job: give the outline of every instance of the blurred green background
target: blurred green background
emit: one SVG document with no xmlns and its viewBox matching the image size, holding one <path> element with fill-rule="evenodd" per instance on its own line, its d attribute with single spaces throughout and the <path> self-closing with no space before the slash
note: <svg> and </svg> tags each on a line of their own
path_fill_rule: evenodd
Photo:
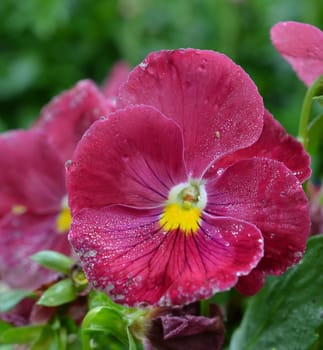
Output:
<svg viewBox="0 0 323 350">
<path fill-rule="evenodd" d="M 185 47 L 216 50 L 225 53 L 246 70 L 257 84 L 267 107 L 283 124 L 289 132 L 296 134 L 299 112 L 305 89 L 287 63 L 280 57 L 271 44 L 269 36 L 270 27 L 278 21 L 291 20 L 306 22 L 323 28 L 323 1 L 318 0 L 141 0 L 0 0 L 0 130 L 28 126 L 39 114 L 40 109 L 55 95 L 75 84 L 80 79 L 91 78 L 99 84 L 103 82 L 113 63 L 121 59 L 133 66 L 139 63 L 150 51 L 162 49 Z"/>
</svg>

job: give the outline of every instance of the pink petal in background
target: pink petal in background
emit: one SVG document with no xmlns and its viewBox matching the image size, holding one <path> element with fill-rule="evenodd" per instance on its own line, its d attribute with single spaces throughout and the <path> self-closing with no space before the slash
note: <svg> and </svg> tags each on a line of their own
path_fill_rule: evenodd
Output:
<svg viewBox="0 0 323 350">
<path fill-rule="evenodd" d="M 275 47 L 282 56 L 289 62 L 300 78 L 308 87 L 321 75 L 323 75 L 323 32 L 317 27 L 304 23 L 289 21 L 287 22 L 280 22 L 274 25 L 271 29 L 271 39 Z"/>
</svg>

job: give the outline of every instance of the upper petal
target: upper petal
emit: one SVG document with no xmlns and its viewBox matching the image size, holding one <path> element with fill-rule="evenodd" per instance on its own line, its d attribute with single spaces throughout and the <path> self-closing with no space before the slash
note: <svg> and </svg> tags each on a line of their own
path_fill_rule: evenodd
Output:
<svg viewBox="0 0 323 350">
<path fill-rule="evenodd" d="M 323 74 L 323 32 L 316 27 L 308 24 L 289 21 L 287 22 L 279 22 L 271 28 L 271 39 L 278 52 L 289 62 L 300 78 L 309 87 L 319 76 Z"/>
<path fill-rule="evenodd" d="M 64 164 L 53 146 L 49 143 L 45 134 L 39 130 L 33 130 L 25 131 L 19 130 L 17 131 L 12 131 L 1 134 L 0 139 L 0 217 L 6 213 L 19 209 L 22 211 L 30 211 L 34 213 L 48 213 L 57 212 L 60 207 L 62 199 L 65 193 L 65 181 Z"/>
<path fill-rule="evenodd" d="M 305 250 L 310 224 L 307 199 L 297 178 L 281 163 L 270 159 L 259 158 L 240 161 L 225 170 L 222 175 L 206 184 L 209 199 L 206 210 L 214 215 L 223 215 L 243 219 L 256 225 L 262 232 L 264 239 L 264 256 L 257 267 L 267 273 L 276 274 L 281 274 L 289 267 L 300 260 Z"/>
<path fill-rule="evenodd" d="M 181 131 L 173 121 L 165 118 L 158 111 L 148 106 L 137 106 L 118 111 L 110 116 L 109 120 L 100 120 L 93 125 L 80 142 L 75 152 L 73 159 L 67 170 L 67 182 L 70 206 L 74 212 L 86 207 L 100 207 L 113 204 L 121 204 L 138 207 L 154 207 L 162 205 L 167 199 L 169 190 L 175 185 L 187 179 L 183 159 L 183 148 Z"/>
<path fill-rule="evenodd" d="M 257 264 L 263 253 L 263 243 L 260 231 L 252 224 L 229 218 L 207 218 L 202 224 L 203 229 L 195 234 L 188 235 L 178 230 L 166 232 L 159 224 L 160 213 L 157 209 L 148 211 L 119 207 L 111 207 L 98 210 L 86 209 L 81 211 L 74 217 L 69 237 L 74 248 L 79 255 L 88 279 L 95 287 L 103 290 L 118 302 L 130 305 L 139 305 L 144 302 L 153 305 L 174 305 L 183 304 L 210 297 L 216 291 L 228 289 L 236 283 L 239 275 L 245 275 Z"/>
<path fill-rule="evenodd" d="M 61 156 L 64 161 L 70 159 L 76 145 L 84 133 L 93 122 L 102 116 L 106 116 L 114 109 L 111 104 L 98 89 L 92 81 L 88 80 L 84 80 L 77 83 L 73 88 L 62 93 L 49 102 L 42 110 L 38 121 L 36 122 L 35 127 L 41 128 L 47 133 L 49 138 L 55 145 L 58 149 Z"/>
<path fill-rule="evenodd" d="M 216 162 L 214 164 L 207 174 L 208 177 L 214 177 L 216 172 L 219 172 L 219 169 L 224 169 L 240 160 L 256 157 L 270 158 L 284 163 L 293 173 L 298 179 L 302 182 L 309 178 L 311 174 L 310 159 L 302 144 L 286 132 L 279 122 L 278 123 L 266 109 L 264 117 L 264 125 L 262 133 L 259 139 L 251 146 L 233 153 L 222 158 Z"/>
<path fill-rule="evenodd" d="M 128 80 L 120 90 L 117 106 L 124 107 L 130 104 L 142 104 L 151 105 L 155 107 L 168 117 L 176 121 L 183 131 L 184 138 L 185 156 L 189 172 L 195 177 L 199 177 L 211 161 L 235 150 L 249 146 L 257 140 L 261 132 L 263 124 L 263 106 L 262 99 L 250 77 L 237 65 L 224 55 L 216 52 L 187 49 L 186 50 L 164 51 L 152 53 L 136 68 L 130 74 Z"/>
</svg>

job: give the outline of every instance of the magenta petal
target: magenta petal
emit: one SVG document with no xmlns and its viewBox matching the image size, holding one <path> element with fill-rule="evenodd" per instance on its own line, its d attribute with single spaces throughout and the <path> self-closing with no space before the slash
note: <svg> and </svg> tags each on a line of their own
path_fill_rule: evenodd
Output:
<svg viewBox="0 0 323 350">
<path fill-rule="evenodd" d="M 156 110 L 147 106 L 138 106 L 118 111 L 111 115 L 109 119 L 96 122 L 89 130 L 85 137 L 81 140 L 75 152 L 72 163 L 68 166 L 67 180 L 70 206 L 74 212 L 86 207 L 95 208 L 113 204 L 121 204 L 138 207 L 154 207 L 162 205 L 167 199 L 170 188 L 187 179 L 183 159 L 183 148 L 181 131 L 173 121 L 165 118 Z"/>
<path fill-rule="evenodd" d="M 289 267 L 300 260 L 305 249 L 310 224 L 307 199 L 297 178 L 281 163 L 273 160 L 262 158 L 255 158 L 247 160 L 242 160 L 226 169 L 223 174 L 213 181 L 209 181 L 206 186 L 209 194 L 206 210 L 214 215 L 223 215 L 238 218 L 255 224 L 261 231 L 264 237 L 264 256 L 258 265 L 259 269 L 272 274 L 281 274 Z"/>
<path fill-rule="evenodd" d="M 230 152 L 249 146 L 257 140 L 261 132 L 263 124 L 263 103 L 255 85 L 246 73 L 237 65 L 224 55 L 215 52 L 187 49 L 186 50 L 162 51 L 150 54 L 140 65 L 131 72 L 127 81 L 120 90 L 117 106 L 122 108 L 131 104 L 142 104 L 154 106 L 165 115 L 177 122 L 183 131 L 184 138 L 185 156 L 189 171 L 195 177 L 199 177 L 210 162 Z"/>
<path fill-rule="evenodd" d="M 323 32 L 314 26 L 308 24 L 289 21 L 290 22 L 279 22 L 271 28 L 271 40 L 278 51 L 291 65 L 298 75 L 301 80 L 308 86 L 312 84 L 316 78 L 323 74 Z"/>
<path fill-rule="evenodd" d="M 266 273 L 262 270 L 255 268 L 246 276 L 241 276 L 238 281 L 238 282 L 235 287 L 240 293 L 249 296 L 251 296 L 255 294 L 262 288 L 265 283 L 265 281 Z"/>
<path fill-rule="evenodd" d="M 45 134 L 38 130 L 31 130 L 27 131 L 14 131 L 5 133 L 0 136 L 0 217 L 14 209 L 15 206 L 25 206 L 23 210 L 27 210 L 36 213 L 50 213 L 59 210 L 65 191 L 65 183 L 64 164 L 51 144 L 49 144 Z"/>
<path fill-rule="evenodd" d="M 311 174 L 310 163 L 310 157 L 306 152 L 302 144 L 293 137 L 287 134 L 285 130 L 278 121 L 276 121 L 268 111 L 265 111 L 264 126 L 262 133 L 258 141 L 251 146 L 233 153 L 222 158 L 214 164 L 208 173 L 207 176 L 211 178 L 215 176 L 215 173 L 219 171 L 219 169 L 224 169 L 240 160 L 256 157 L 269 158 L 283 162 L 294 174 L 298 179 L 302 182 L 309 178 Z"/>
<path fill-rule="evenodd" d="M 93 82 L 89 80 L 85 80 L 79 82 L 71 89 L 64 92 L 55 98 L 46 106 L 42 109 L 40 118 L 34 126 L 43 128 L 49 136 L 50 140 L 55 144 L 64 161 L 69 160 L 77 143 L 90 125 L 101 116 L 107 116 L 112 110 L 111 104 L 98 89 Z"/>
<path fill-rule="evenodd" d="M 53 280 L 58 274 L 44 268 L 29 258 L 33 254 L 41 250 L 54 250 L 69 255 L 71 250 L 66 234 L 59 234 L 55 231 L 56 215 L 34 215 L 30 214 L 18 215 L 9 214 L 0 220 L 0 273 L 1 279 L 14 288 L 34 289 L 39 287 L 43 284 Z"/>
<path fill-rule="evenodd" d="M 105 96 L 110 99 L 116 99 L 120 87 L 127 79 L 130 69 L 130 67 L 125 62 L 119 61 L 112 68 L 108 76 L 104 82 L 102 87 L 102 91 Z"/>
<path fill-rule="evenodd" d="M 94 287 L 104 290 L 117 302 L 129 305 L 139 305 L 144 302 L 153 305 L 178 305 L 209 297 L 215 292 L 228 289 L 237 282 L 238 276 L 247 274 L 257 264 L 263 253 L 263 242 L 260 231 L 253 225 L 245 222 L 229 218 L 204 218 L 201 231 L 189 236 L 178 230 L 169 232 L 163 231 L 159 224 L 159 210 L 148 211 L 119 207 L 111 207 L 98 210 L 84 209 L 74 217 L 69 237 L 74 248 L 79 255 L 87 277 Z"/>
</svg>

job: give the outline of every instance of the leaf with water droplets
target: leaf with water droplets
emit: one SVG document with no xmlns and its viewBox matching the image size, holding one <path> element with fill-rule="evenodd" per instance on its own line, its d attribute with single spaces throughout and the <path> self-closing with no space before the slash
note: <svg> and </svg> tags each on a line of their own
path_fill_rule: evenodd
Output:
<svg viewBox="0 0 323 350">
<path fill-rule="evenodd" d="M 229 349 L 234 350 L 282 349 L 286 350 L 307 349 L 317 341 L 319 336 L 318 331 L 323 325 L 323 276 L 322 272 L 323 268 L 323 235 L 319 235 L 311 238 L 308 243 L 308 250 L 300 264 L 291 269 L 280 277 L 271 277 L 267 282 L 263 290 L 251 299 L 246 310 L 241 326 L 234 334 Z"/>
</svg>

